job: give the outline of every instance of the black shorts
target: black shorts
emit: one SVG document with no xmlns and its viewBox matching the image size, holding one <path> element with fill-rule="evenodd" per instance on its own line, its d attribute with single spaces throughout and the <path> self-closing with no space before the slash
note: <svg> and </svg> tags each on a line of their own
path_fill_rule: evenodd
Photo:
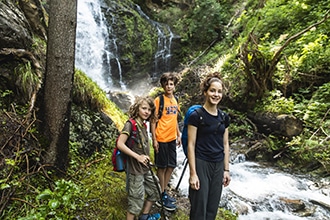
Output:
<svg viewBox="0 0 330 220">
<path fill-rule="evenodd" d="M 170 167 L 175 168 L 176 166 L 177 159 L 176 146 L 176 140 L 172 140 L 174 141 L 163 143 L 165 142 L 159 142 L 159 149 L 158 153 L 155 153 L 155 163 L 156 167 L 161 168 L 165 168 Z"/>
</svg>

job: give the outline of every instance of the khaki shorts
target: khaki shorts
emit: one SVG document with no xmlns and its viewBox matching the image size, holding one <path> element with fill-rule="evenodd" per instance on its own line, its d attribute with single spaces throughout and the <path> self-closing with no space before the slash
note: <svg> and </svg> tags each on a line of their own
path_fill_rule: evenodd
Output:
<svg viewBox="0 0 330 220">
<path fill-rule="evenodd" d="M 149 172 L 143 175 L 141 175 L 127 174 L 128 182 L 128 209 L 127 211 L 135 215 L 139 215 L 143 207 L 145 197 L 147 199 L 146 200 L 154 202 L 160 199 L 160 197 L 153 178 L 151 173 L 149 170 Z M 158 178 L 155 176 L 157 180 L 157 184 L 159 184 Z"/>
</svg>

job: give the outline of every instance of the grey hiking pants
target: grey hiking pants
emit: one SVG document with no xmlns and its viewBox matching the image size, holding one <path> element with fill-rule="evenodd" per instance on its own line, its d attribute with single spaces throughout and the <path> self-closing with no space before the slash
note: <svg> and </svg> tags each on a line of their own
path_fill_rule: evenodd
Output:
<svg viewBox="0 0 330 220">
<path fill-rule="evenodd" d="M 190 213 L 190 220 L 215 220 L 219 206 L 220 199 L 222 191 L 223 183 L 224 165 L 223 161 L 218 163 L 214 163 L 205 161 L 204 160 L 196 159 L 196 170 L 200 183 L 200 190 L 194 190 L 189 187 L 189 198 L 191 206 Z"/>
</svg>

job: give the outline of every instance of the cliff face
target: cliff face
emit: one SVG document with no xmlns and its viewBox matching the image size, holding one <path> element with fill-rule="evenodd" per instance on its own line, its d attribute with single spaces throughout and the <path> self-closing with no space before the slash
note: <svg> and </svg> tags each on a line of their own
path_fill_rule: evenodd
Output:
<svg viewBox="0 0 330 220">
<path fill-rule="evenodd" d="M 32 43 L 32 31 L 30 25 L 23 12 L 15 5 L 9 1 L 0 1 L 0 20 L 1 24 L 0 31 L 0 37 L 1 39 L 0 44 L 0 48 L 10 48 L 25 49 L 30 47 Z"/>
<path fill-rule="evenodd" d="M 44 10 L 38 0 L 19 1 L 17 5 L 14 1 L 8 0 L 0 2 L 0 76 L 1 78 L 0 89 L 3 90 L 9 89 L 18 91 L 19 95 L 25 100 L 30 98 L 31 92 L 28 85 L 29 83 L 31 88 L 36 86 L 32 81 L 38 81 L 37 78 L 41 79 L 44 68 L 46 48 L 45 46 L 46 36 L 46 27 L 45 22 L 47 18 L 45 15 Z M 34 77 L 29 78 L 32 80 L 22 80 L 23 75 L 19 75 L 19 69 L 24 69 L 25 70 L 20 72 L 31 72 Z"/>
</svg>

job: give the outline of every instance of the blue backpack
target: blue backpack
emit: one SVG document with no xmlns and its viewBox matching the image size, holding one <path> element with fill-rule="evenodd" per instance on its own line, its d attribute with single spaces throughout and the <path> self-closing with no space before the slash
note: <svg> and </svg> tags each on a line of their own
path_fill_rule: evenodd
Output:
<svg viewBox="0 0 330 220">
<path fill-rule="evenodd" d="M 200 105 L 194 105 L 190 107 L 189 108 L 186 113 L 184 119 L 184 124 L 181 136 L 181 140 L 184 153 L 187 158 L 187 154 L 188 136 L 187 132 L 188 128 L 188 120 L 190 115 L 195 111 L 198 113 L 201 124 L 203 123 L 203 113 L 202 106 Z M 224 121 L 226 128 L 229 124 L 229 119 L 228 115 L 226 118 L 226 114 L 219 109 L 218 108 L 219 113 L 221 116 L 221 120 Z"/>
</svg>

